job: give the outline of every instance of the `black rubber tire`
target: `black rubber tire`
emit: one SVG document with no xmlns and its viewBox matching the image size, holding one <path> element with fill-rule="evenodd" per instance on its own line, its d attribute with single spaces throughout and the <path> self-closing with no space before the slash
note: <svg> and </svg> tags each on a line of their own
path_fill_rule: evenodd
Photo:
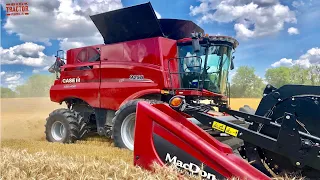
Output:
<svg viewBox="0 0 320 180">
<path fill-rule="evenodd" d="M 121 148 L 129 149 L 124 143 L 121 136 L 121 127 L 123 122 L 126 117 L 133 113 L 135 114 L 136 113 L 136 109 L 137 103 L 141 101 L 145 101 L 151 104 L 161 104 L 165 102 L 163 102 L 158 100 L 146 99 L 135 99 L 129 101 L 125 104 L 120 107 L 115 113 L 115 116 L 112 121 L 113 125 L 112 132 L 112 136 L 114 143 L 116 147 Z"/>
<path fill-rule="evenodd" d="M 74 143 L 78 140 L 85 138 L 88 132 L 86 124 L 83 117 L 77 112 L 65 108 L 61 108 L 55 110 L 48 115 L 50 116 L 46 119 L 45 130 L 46 140 L 50 142 L 70 143 Z M 66 128 L 66 132 L 64 138 L 63 136 L 61 140 L 56 140 L 53 138 L 51 130 L 52 126 L 56 121 L 60 121 Z"/>
</svg>

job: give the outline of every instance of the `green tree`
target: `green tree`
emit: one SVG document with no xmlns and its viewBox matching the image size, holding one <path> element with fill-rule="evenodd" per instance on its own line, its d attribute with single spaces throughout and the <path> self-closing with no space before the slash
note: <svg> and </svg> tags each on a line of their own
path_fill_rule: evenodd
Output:
<svg viewBox="0 0 320 180">
<path fill-rule="evenodd" d="M 291 67 L 280 67 L 269 69 L 267 71 L 265 75 L 266 79 L 267 82 L 272 85 L 278 88 L 284 85 L 288 84 L 309 85 L 320 85 L 320 66 L 318 65 L 313 65 L 308 68 L 303 67 L 298 65 L 295 65 Z"/>
<path fill-rule="evenodd" d="M 1 98 L 12 98 L 16 97 L 16 93 L 9 88 L 1 87 Z"/>
<path fill-rule="evenodd" d="M 20 97 L 41 97 L 48 96 L 49 94 L 49 90 L 54 81 L 55 77 L 52 75 L 47 75 L 37 74 L 30 77 L 29 78 L 26 82 L 26 83 L 15 88 Z"/>
<path fill-rule="evenodd" d="M 263 90 L 265 86 L 262 79 L 255 74 L 255 70 L 253 67 L 243 66 L 238 68 L 236 73 L 232 79 L 231 86 L 231 97 L 236 98 L 250 98 L 248 97 L 254 98 L 258 98 L 262 97 L 263 93 Z"/>
<path fill-rule="evenodd" d="M 292 71 L 291 70 L 289 67 L 278 67 L 276 68 L 268 69 L 266 72 L 265 77 L 267 82 L 272 85 L 276 87 L 277 88 L 282 86 L 286 84 L 290 84 L 291 82 L 292 75 L 291 74 Z"/>
<path fill-rule="evenodd" d="M 296 65 L 290 68 L 290 76 L 291 74 L 290 82 L 288 83 L 292 84 L 309 85 L 311 82 L 309 74 L 310 69 L 306 68 L 301 67 L 303 66 Z"/>
<path fill-rule="evenodd" d="M 315 65 L 311 66 L 308 70 L 308 71 L 310 79 L 310 85 L 319 86 L 320 86 L 320 65 Z"/>
</svg>

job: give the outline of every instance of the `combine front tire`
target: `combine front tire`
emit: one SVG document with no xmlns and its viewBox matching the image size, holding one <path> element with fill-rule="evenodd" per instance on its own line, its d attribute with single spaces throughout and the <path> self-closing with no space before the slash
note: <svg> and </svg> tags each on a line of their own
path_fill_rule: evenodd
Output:
<svg viewBox="0 0 320 180">
<path fill-rule="evenodd" d="M 45 130 L 45 132 L 47 141 L 51 142 L 72 143 L 83 138 L 84 138 L 88 131 L 87 132 L 87 127 L 85 122 L 82 116 L 79 115 L 79 113 L 73 111 L 68 109 L 63 108 L 52 111 L 46 121 Z"/>
<path fill-rule="evenodd" d="M 129 150 L 133 151 L 134 147 L 134 135 L 136 111 L 136 107 L 138 102 L 141 101 L 146 101 L 150 103 L 151 104 L 163 103 L 162 101 L 143 99 L 137 99 L 129 101 L 127 103 L 120 107 L 120 109 L 115 113 L 115 117 L 113 119 L 113 136 L 114 142 L 116 147 L 129 149 Z"/>
</svg>

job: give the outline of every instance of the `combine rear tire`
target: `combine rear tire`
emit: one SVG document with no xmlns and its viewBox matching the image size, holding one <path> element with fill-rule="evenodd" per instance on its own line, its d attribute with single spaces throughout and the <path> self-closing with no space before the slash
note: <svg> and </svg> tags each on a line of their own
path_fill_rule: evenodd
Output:
<svg viewBox="0 0 320 180">
<path fill-rule="evenodd" d="M 51 142 L 72 143 L 83 138 L 84 138 L 88 131 L 87 130 L 86 124 L 83 117 L 79 115 L 79 113 L 73 111 L 68 109 L 62 108 L 53 111 L 46 120 L 45 131 L 47 141 Z"/>
<path fill-rule="evenodd" d="M 150 104 L 154 104 L 163 103 L 162 101 L 145 99 L 136 99 L 134 100 L 128 101 L 127 103 L 120 107 L 120 108 L 117 112 L 116 110 L 115 116 L 112 121 L 113 123 L 113 133 L 112 133 L 114 141 L 116 147 L 129 149 L 129 150 L 133 151 L 134 147 L 134 131 L 136 112 L 136 107 L 138 102 L 141 101 L 146 101 L 150 103 Z"/>
</svg>

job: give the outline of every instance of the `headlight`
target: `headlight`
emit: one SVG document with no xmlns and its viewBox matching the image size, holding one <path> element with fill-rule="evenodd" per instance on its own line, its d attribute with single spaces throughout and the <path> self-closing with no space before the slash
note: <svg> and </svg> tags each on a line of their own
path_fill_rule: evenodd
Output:
<svg viewBox="0 0 320 180">
<path fill-rule="evenodd" d="M 186 103 L 185 98 L 184 96 L 176 95 L 178 96 L 173 96 L 169 101 L 169 106 L 174 109 L 180 111 L 184 111 L 186 107 Z"/>
</svg>

